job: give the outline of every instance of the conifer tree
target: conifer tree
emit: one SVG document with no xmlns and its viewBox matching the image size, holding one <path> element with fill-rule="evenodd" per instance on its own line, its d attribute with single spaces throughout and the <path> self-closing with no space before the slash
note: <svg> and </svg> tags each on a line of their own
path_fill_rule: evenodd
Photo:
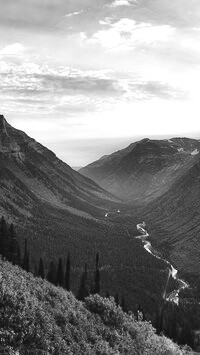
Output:
<svg viewBox="0 0 200 355">
<path fill-rule="evenodd" d="M 29 272 L 30 270 L 30 261 L 29 250 L 27 253 L 27 258 L 26 267 L 26 271 Z"/>
<path fill-rule="evenodd" d="M 78 299 L 80 300 L 84 300 L 89 294 L 89 292 L 87 286 L 87 276 L 88 278 L 87 271 L 87 264 L 85 264 L 84 272 L 83 273 L 81 278 L 79 290 L 78 295 Z"/>
<path fill-rule="evenodd" d="M 3 251 L 3 230 L 2 226 L 4 221 L 4 218 L 3 215 L 0 221 L 0 253 L 3 257 L 4 252 Z"/>
<path fill-rule="evenodd" d="M 94 288 L 93 293 L 100 293 L 100 279 L 99 264 L 99 255 L 97 252 L 96 257 L 96 265 L 94 277 Z"/>
<path fill-rule="evenodd" d="M 29 272 L 29 254 L 27 244 L 27 239 L 25 239 L 24 255 L 22 266 L 24 270 L 27 270 L 25 271 Z"/>
<path fill-rule="evenodd" d="M 9 252 L 9 258 L 8 260 L 15 264 L 19 265 L 19 259 L 18 254 L 19 250 L 19 246 L 13 224 L 11 224 L 9 230 L 9 237 L 10 241 Z"/>
<path fill-rule="evenodd" d="M 47 275 L 47 280 L 53 284 L 57 285 L 56 284 L 57 273 L 56 268 L 56 267 L 53 261 L 50 262 L 52 263 L 50 263 Z"/>
<path fill-rule="evenodd" d="M 119 298 L 118 293 L 116 293 L 114 298 L 115 300 L 116 305 L 119 306 Z"/>
<path fill-rule="evenodd" d="M 67 290 L 70 291 L 70 273 L 71 269 L 70 258 L 69 252 L 68 254 L 66 266 L 65 279 L 65 285 L 64 285 Z"/>
<path fill-rule="evenodd" d="M 1 220 L 0 231 L 0 252 L 3 257 L 8 258 L 9 254 L 9 239 L 7 225 L 4 217 L 2 216 Z"/>
<path fill-rule="evenodd" d="M 125 298 L 123 294 L 122 296 L 121 307 L 124 312 L 126 312 Z"/>
<path fill-rule="evenodd" d="M 63 286 L 64 281 L 64 277 L 63 268 L 62 259 L 60 258 L 59 260 L 58 267 L 57 271 L 56 284 L 60 286 Z"/>
<path fill-rule="evenodd" d="M 93 294 L 94 293 L 94 289 L 93 284 L 91 281 L 90 290 L 90 294 Z"/>
<path fill-rule="evenodd" d="M 19 243 L 18 242 L 17 253 L 17 265 L 21 266 L 21 252 Z"/>
<path fill-rule="evenodd" d="M 42 278 L 43 280 L 44 278 L 44 265 L 42 257 L 41 257 L 39 261 L 38 276 Z"/>
</svg>

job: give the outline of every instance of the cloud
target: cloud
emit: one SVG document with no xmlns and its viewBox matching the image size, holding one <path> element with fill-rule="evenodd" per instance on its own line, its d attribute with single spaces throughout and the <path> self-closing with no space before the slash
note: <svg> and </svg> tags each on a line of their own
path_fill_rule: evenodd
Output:
<svg viewBox="0 0 200 355">
<path fill-rule="evenodd" d="M 0 84 L 1 88 L 6 91 L 14 88 L 17 90 L 27 90 L 27 92 L 33 91 L 38 92 L 58 92 L 63 91 L 67 94 L 86 93 L 93 95 L 99 94 L 104 96 L 108 94 L 113 94 L 120 93 L 120 89 L 117 85 L 117 80 L 106 77 L 106 71 L 101 70 L 93 71 L 92 70 L 86 71 L 77 70 L 70 67 L 56 66 L 51 66 L 46 64 L 42 65 L 30 62 L 21 64 L 13 64 L 5 61 L 0 61 L 0 73 L 2 80 Z"/>
<path fill-rule="evenodd" d="M 82 10 L 80 11 L 78 11 L 66 14 L 64 17 L 66 18 L 78 15 L 83 13 L 85 11 Z"/>
<path fill-rule="evenodd" d="M 171 85 L 157 81 L 145 81 L 141 80 L 140 82 L 135 82 L 137 83 L 131 82 L 129 83 L 129 87 L 127 91 L 127 96 L 129 100 L 135 98 L 135 100 L 147 100 L 155 98 L 159 98 L 167 100 L 176 99 L 180 100 L 183 99 L 187 99 L 188 95 L 185 91 Z"/>
<path fill-rule="evenodd" d="M 106 18 L 105 21 L 100 23 L 102 25 L 109 25 L 109 29 L 101 30 L 95 33 L 90 40 L 91 43 L 97 44 L 99 43 L 103 47 L 113 50 L 129 50 L 137 47 L 154 46 L 160 43 L 165 42 L 172 36 L 175 31 L 173 27 L 166 25 L 158 26 L 154 26 L 149 23 L 138 23 L 134 20 L 128 18 L 124 18 L 118 21 L 112 23 L 110 18 Z"/>
<path fill-rule="evenodd" d="M 0 61 L 0 98 L 2 102 L 9 107 L 9 110 L 18 111 L 37 112 L 42 110 L 44 112 L 66 112 L 70 113 L 85 112 L 97 110 L 106 102 L 114 100 L 123 95 L 123 89 L 116 79 L 110 78 L 105 71 L 98 70 L 94 71 L 90 70 L 86 71 L 77 70 L 69 67 L 40 65 L 35 63 L 27 63 L 19 64 Z"/>
<path fill-rule="evenodd" d="M 24 53 L 25 49 L 25 48 L 22 44 L 18 43 L 12 43 L 14 44 L 8 45 L 4 47 L 0 50 L 0 56 L 20 56 Z"/>
<path fill-rule="evenodd" d="M 130 6 L 131 5 L 130 1 L 126 0 L 116 0 L 114 1 L 110 4 L 110 7 L 127 6 Z"/>
<path fill-rule="evenodd" d="M 89 76 L 76 76 L 78 77 L 70 76 L 55 75 L 47 74 L 35 74 L 34 77 L 37 81 L 38 79 L 44 88 L 45 87 L 47 90 L 51 90 L 55 91 L 60 90 L 65 90 L 65 94 L 88 93 L 92 95 L 105 95 L 110 94 L 108 95 L 119 93 L 119 88 L 117 88 L 117 82 L 112 79 L 107 79 L 97 78 Z"/>
<path fill-rule="evenodd" d="M 177 88 L 173 87 L 166 83 L 161 83 L 158 81 L 146 80 L 130 73 L 118 73 L 114 70 L 79 70 L 69 67 L 60 66 L 40 65 L 32 62 L 19 64 L 0 61 L 0 97 L 2 110 L 8 113 L 19 113 L 35 115 L 54 115 L 77 118 L 80 114 L 85 120 L 87 116 L 98 112 L 104 115 L 104 112 L 115 110 L 115 107 L 136 102 L 150 101 L 155 98 L 164 100 L 179 99 L 184 98 L 184 92 Z"/>
</svg>

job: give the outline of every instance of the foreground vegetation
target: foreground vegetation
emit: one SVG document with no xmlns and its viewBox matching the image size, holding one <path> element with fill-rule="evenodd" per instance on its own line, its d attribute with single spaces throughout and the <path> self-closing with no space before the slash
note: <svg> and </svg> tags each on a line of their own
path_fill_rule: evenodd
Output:
<svg viewBox="0 0 200 355">
<path fill-rule="evenodd" d="M 45 354 L 100 354 L 110 354 L 114 355 L 119 354 L 154 354 L 165 355 L 175 354 L 179 355 L 188 353 L 186 349 L 182 350 L 168 338 L 156 335 L 154 330 L 150 323 L 140 320 L 136 321 L 134 315 L 123 313 L 121 307 L 117 306 L 113 298 L 103 298 L 96 294 L 85 299 L 85 302 L 81 302 L 76 299 L 71 292 L 65 290 L 39 278 L 35 278 L 31 273 L 28 273 L 19 267 L 0 259 L 0 343 L 2 349 L 7 349 L 7 354 L 25 354 L 27 350 L 31 350 L 35 355 L 39 350 L 45 352 Z"/>
</svg>

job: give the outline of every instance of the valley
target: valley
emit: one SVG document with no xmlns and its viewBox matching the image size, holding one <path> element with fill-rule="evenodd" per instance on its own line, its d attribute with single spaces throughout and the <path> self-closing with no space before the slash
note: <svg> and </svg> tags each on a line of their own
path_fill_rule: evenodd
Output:
<svg viewBox="0 0 200 355">
<path fill-rule="evenodd" d="M 70 252 L 72 263 L 72 289 L 76 295 L 84 264 L 87 263 L 89 273 L 92 278 L 95 254 L 99 251 L 101 270 L 101 291 L 104 296 L 108 292 L 112 295 L 119 294 L 120 299 L 123 295 L 129 308 L 135 310 L 141 302 L 145 307 L 145 312 L 155 318 L 156 310 L 156 305 L 160 298 L 165 280 L 165 272 L 163 264 L 147 255 L 138 242 L 129 236 L 136 234 L 137 214 L 133 218 L 133 222 L 127 225 L 126 214 L 124 213 L 123 220 L 111 214 L 107 220 L 105 216 L 106 211 L 121 210 L 125 212 L 127 207 L 125 203 L 103 189 L 91 180 L 74 171 L 66 164 L 58 159 L 53 152 L 42 146 L 24 133 L 15 129 L 8 124 L 5 118 L 1 115 L 0 136 L 0 160 L 1 164 L 0 175 L 0 214 L 4 216 L 9 223 L 14 223 L 18 235 L 22 254 L 24 247 L 24 239 L 27 238 L 30 257 L 30 263 L 32 272 L 37 269 L 40 256 L 43 260 L 46 274 L 51 260 L 57 263 L 58 258 L 66 259 Z M 151 286 L 152 281 L 156 277 L 158 281 L 156 289 Z M 150 267 L 151 275 L 147 277 L 145 272 Z"/>
<path fill-rule="evenodd" d="M 70 254 L 71 264 L 71 291 L 77 295 L 84 268 L 87 264 L 88 282 L 87 288 L 92 287 L 95 255 L 99 255 L 99 268 L 101 283 L 100 295 L 104 296 L 108 294 L 126 305 L 126 309 L 136 313 L 140 310 L 145 318 L 151 321 L 158 331 L 162 331 L 183 345 L 185 327 L 189 325 L 193 329 L 199 322 L 198 291 L 200 286 L 199 271 L 199 242 L 198 238 L 199 228 L 199 178 L 200 166 L 199 153 L 200 145 L 199 141 L 185 138 L 175 138 L 170 140 L 152 141 L 147 139 L 134 143 L 126 149 L 102 158 L 97 164 L 104 175 L 109 164 L 117 166 L 112 172 L 115 183 L 104 185 L 105 180 L 101 174 L 100 185 L 84 174 L 75 171 L 62 161 L 52 152 L 25 134 L 9 125 L 4 116 L 0 116 L 0 214 L 5 217 L 8 223 L 14 223 L 19 240 L 20 248 L 22 253 L 26 237 L 30 258 L 30 271 L 37 275 L 39 259 L 43 259 L 45 276 L 48 272 L 50 262 L 57 264 L 59 258 L 66 264 L 67 255 Z M 197 307 L 196 318 L 194 322 L 189 318 L 185 322 L 185 314 Z M 177 316 L 180 332 L 172 330 L 171 325 Z M 145 220 L 147 227 L 139 222 Z M 138 231 L 143 234 L 138 237 Z M 119 193 L 114 194 L 116 188 Z"/>
</svg>

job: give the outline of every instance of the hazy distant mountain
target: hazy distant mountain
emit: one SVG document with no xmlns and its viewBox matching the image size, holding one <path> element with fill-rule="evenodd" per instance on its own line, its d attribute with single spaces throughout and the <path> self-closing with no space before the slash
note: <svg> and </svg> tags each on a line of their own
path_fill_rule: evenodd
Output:
<svg viewBox="0 0 200 355">
<path fill-rule="evenodd" d="M 82 167 L 80 166 L 72 166 L 72 169 L 76 171 L 80 170 Z"/>
<path fill-rule="evenodd" d="M 171 184 L 193 165 L 198 157 L 200 149 L 200 143 L 198 140 L 186 138 L 175 138 L 167 140 L 156 140 L 144 139 L 138 142 L 133 143 L 126 148 L 106 156 L 79 170 L 83 175 L 91 178 L 98 183 L 104 188 L 121 198 L 127 201 L 133 201 L 137 202 L 144 201 L 150 201 L 161 195 L 170 188 Z"/>
</svg>

